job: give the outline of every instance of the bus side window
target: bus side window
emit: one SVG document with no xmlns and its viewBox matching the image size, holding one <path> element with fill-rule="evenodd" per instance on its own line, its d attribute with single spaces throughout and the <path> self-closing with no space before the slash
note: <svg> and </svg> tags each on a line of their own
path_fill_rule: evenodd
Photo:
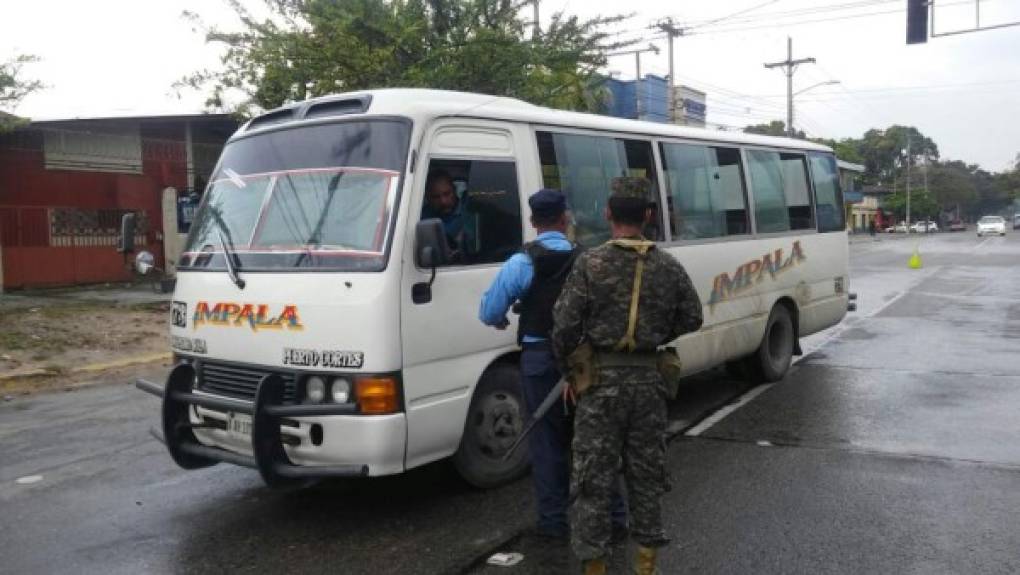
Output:
<svg viewBox="0 0 1020 575">
<path fill-rule="evenodd" d="M 748 150 L 749 173 L 753 192 L 758 233 L 770 233 L 814 228 L 813 210 L 808 183 L 804 155 L 763 150 Z"/>
<path fill-rule="evenodd" d="M 790 229 L 795 230 L 814 229 L 815 227 L 811 193 L 807 177 L 807 167 L 804 156 L 800 154 L 780 153 L 780 160 L 783 167 L 784 191 L 790 223 Z"/>
<path fill-rule="evenodd" d="M 813 181 L 817 214 L 818 232 L 825 232 L 843 231 L 845 227 L 845 213 L 843 207 L 843 199 L 834 157 L 824 154 L 809 154 L 809 160 L 810 170 Z"/>
<path fill-rule="evenodd" d="M 454 256 L 451 265 L 501 263 L 521 249 L 523 231 L 515 163 L 511 161 L 453 160 L 434 160 L 430 163 L 421 218 L 439 218 L 442 222 Z"/>
<path fill-rule="evenodd" d="M 741 175 L 740 149 L 687 144 L 673 144 L 663 143 L 661 147 L 663 166 L 669 198 L 670 223 L 674 239 L 689 239 L 712 238 L 750 233 L 746 196 Z"/>
<path fill-rule="evenodd" d="M 543 187 L 559 189 L 566 195 L 572 223 L 571 238 L 584 247 L 597 246 L 610 238 L 610 228 L 603 214 L 612 188 L 613 179 L 621 176 L 647 178 L 651 184 L 650 197 L 655 203 L 653 221 L 645 227 L 644 234 L 649 239 L 660 240 L 664 237 L 658 201 L 659 195 L 651 143 L 646 141 L 601 136 L 540 132 L 536 135 L 542 169 Z"/>
</svg>

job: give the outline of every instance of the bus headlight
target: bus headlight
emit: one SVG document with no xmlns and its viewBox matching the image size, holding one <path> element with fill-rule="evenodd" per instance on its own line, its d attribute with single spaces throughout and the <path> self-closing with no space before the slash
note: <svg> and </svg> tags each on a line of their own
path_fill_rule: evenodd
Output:
<svg viewBox="0 0 1020 575">
<path fill-rule="evenodd" d="M 305 386 L 305 395 L 307 402 L 317 404 L 322 402 L 325 397 L 325 390 L 326 386 L 323 378 L 318 376 L 312 376 L 307 379 Z"/>
<path fill-rule="evenodd" d="M 346 403 L 350 400 L 351 386 L 350 381 L 344 378 L 336 378 L 332 380 L 331 389 L 331 393 L 332 401 L 339 404 Z"/>
</svg>

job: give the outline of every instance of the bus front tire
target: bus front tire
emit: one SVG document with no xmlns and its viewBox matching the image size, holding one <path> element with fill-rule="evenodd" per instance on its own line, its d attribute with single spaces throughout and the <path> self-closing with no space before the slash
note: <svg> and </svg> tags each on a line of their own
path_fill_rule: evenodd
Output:
<svg viewBox="0 0 1020 575">
<path fill-rule="evenodd" d="M 505 453 L 523 430 L 527 418 L 526 407 L 522 395 L 519 371 L 515 365 L 504 364 L 491 367 L 483 375 L 472 397 L 459 447 L 452 459 L 454 467 L 462 478 L 470 485 L 481 488 L 495 487 L 523 476 L 527 471 L 530 461 L 527 445 L 520 445 L 508 461 L 503 461 Z"/>
<path fill-rule="evenodd" d="M 770 383 L 781 380 L 787 372 L 791 364 L 795 341 L 795 332 L 791 315 L 789 310 L 784 304 L 777 304 L 773 308 L 767 321 L 764 335 L 761 344 L 756 352 L 747 358 L 748 365 L 755 381 Z"/>
</svg>

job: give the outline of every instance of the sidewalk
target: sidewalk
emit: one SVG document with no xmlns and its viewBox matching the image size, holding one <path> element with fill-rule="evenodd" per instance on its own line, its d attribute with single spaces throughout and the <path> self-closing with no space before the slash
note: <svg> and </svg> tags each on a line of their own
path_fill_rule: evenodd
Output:
<svg viewBox="0 0 1020 575">
<path fill-rule="evenodd" d="M 910 237 L 917 237 L 917 234 L 893 233 L 876 233 L 874 237 L 866 233 L 860 233 L 856 234 L 849 234 L 848 236 L 850 244 L 879 242 L 888 241 L 901 240 Z"/>
<path fill-rule="evenodd" d="M 46 289 L 37 289 L 0 293 L 0 311 L 4 311 L 73 303 L 111 303 L 117 306 L 132 306 L 170 302 L 173 293 L 157 293 L 149 283 L 129 284 L 118 283 Z"/>
<path fill-rule="evenodd" d="M 4 396 L 73 387 L 101 378 L 102 374 L 131 366 L 169 361 L 168 323 L 171 294 L 156 292 L 149 283 L 137 284 L 119 283 L 54 289 L 34 290 L 0 294 L 0 392 Z"/>
</svg>

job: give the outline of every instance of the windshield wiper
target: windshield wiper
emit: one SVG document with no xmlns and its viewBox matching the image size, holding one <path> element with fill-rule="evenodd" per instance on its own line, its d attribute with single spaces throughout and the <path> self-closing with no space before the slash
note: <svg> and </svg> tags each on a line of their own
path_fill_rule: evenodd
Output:
<svg viewBox="0 0 1020 575">
<path fill-rule="evenodd" d="M 234 259 L 235 255 L 232 250 L 228 247 L 228 243 L 223 236 L 222 230 L 218 227 L 217 235 L 223 250 L 228 274 L 233 283 L 240 289 L 244 289 L 245 285 L 245 281 L 240 277 L 238 272 L 239 264 L 235 267 Z"/>
<path fill-rule="evenodd" d="M 299 266 L 310 253 L 310 251 L 307 246 L 321 246 L 321 234 L 340 181 L 345 174 L 342 172 L 338 172 L 331 178 L 327 188 L 327 197 L 322 211 L 314 229 L 306 243 L 306 249 L 299 257 L 294 267 Z"/>
</svg>

